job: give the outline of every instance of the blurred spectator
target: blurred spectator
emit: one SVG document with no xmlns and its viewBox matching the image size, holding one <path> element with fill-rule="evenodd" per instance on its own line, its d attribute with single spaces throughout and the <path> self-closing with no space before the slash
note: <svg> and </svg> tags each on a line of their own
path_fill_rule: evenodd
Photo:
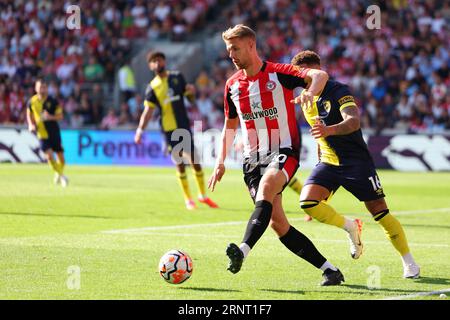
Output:
<svg viewBox="0 0 450 320">
<path fill-rule="evenodd" d="M 130 125 L 131 123 L 131 117 L 128 104 L 125 102 L 121 104 L 119 116 L 118 121 L 118 125 L 125 126 Z"/>
<path fill-rule="evenodd" d="M 92 56 L 92 57 L 89 58 L 89 64 L 85 66 L 84 71 L 84 76 L 87 81 L 98 81 L 102 80 L 104 73 L 104 67 L 100 64 L 98 62 L 96 58 Z"/>
<path fill-rule="evenodd" d="M 103 118 L 100 127 L 101 129 L 106 130 L 116 127 L 118 125 L 119 121 L 118 117 L 117 117 L 114 109 L 112 108 L 111 107 L 108 111 L 107 115 Z"/>
<path fill-rule="evenodd" d="M 119 86 L 121 94 L 121 102 L 126 101 L 127 101 L 135 94 L 136 90 L 136 83 L 133 70 L 131 68 L 128 61 L 119 69 L 118 76 Z"/>
</svg>

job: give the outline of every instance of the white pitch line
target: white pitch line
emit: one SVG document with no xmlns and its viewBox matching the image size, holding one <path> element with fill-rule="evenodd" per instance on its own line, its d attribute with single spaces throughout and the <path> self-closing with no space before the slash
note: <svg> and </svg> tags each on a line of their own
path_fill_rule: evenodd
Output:
<svg viewBox="0 0 450 320">
<path fill-rule="evenodd" d="M 228 222 L 224 222 L 201 224 L 173 225 L 171 226 L 160 226 L 148 227 L 125 229 L 120 229 L 101 231 L 101 233 L 108 234 L 118 234 L 139 233 L 147 231 L 174 230 L 172 229 L 187 229 L 201 227 L 215 227 L 231 225 L 238 225 L 243 224 L 249 221 L 230 221 Z M 450 208 L 437 208 L 433 209 L 416 210 L 398 211 L 392 213 L 395 215 L 420 214 L 425 214 L 439 212 L 450 212 Z M 290 218 L 289 221 L 299 221 L 303 220 L 303 218 Z"/>
<path fill-rule="evenodd" d="M 392 297 L 387 297 L 380 300 L 401 300 L 414 298 L 422 296 L 426 296 L 442 294 L 443 293 L 450 292 L 450 288 L 449 288 L 441 290 L 426 292 L 420 292 L 413 294 L 396 296 Z"/>
<path fill-rule="evenodd" d="M 244 223 L 244 221 L 231 221 L 229 222 L 210 223 L 204 224 L 191 224 L 183 225 L 163 226 L 145 227 L 139 228 L 127 229 L 109 230 L 105 231 L 101 231 L 101 233 L 111 234 L 130 233 L 137 233 L 149 231 L 169 230 L 180 229 L 185 229 L 201 227 L 210 227 L 219 226 L 234 225 L 238 225 Z"/>
<path fill-rule="evenodd" d="M 136 235 L 148 235 L 167 236 L 188 237 L 206 238 L 213 239 L 229 239 L 233 237 L 237 237 L 241 235 L 221 234 L 213 233 L 215 234 L 195 233 L 176 233 L 152 231 L 136 231 L 131 234 Z M 450 247 L 450 245 L 446 244 L 421 243 L 420 243 L 408 243 L 412 246 L 433 247 L 442 247 L 446 248 Z M 312 241 L 319 242 L 344 243 L 348 243 L 348 240 L 327 239 L 319 238 L 311 238 Z M 383 241 L 364 241 L 364 243 L 371 244 L 387 244 Z M 268 238 L 271 240 L 278 240 L 278 238 Z"/>
<path fill-rule="evenodd" d="M 449 212 L 450 214 L 450 208 L 436 208 L 434 209 L 415 210 L 405 211 L 397 211 L 399 212 L 394 211 L 393 214 L 395 215 L 399 215 L 418 214 L 423 214 L 439 212 Z"/>
</svg>

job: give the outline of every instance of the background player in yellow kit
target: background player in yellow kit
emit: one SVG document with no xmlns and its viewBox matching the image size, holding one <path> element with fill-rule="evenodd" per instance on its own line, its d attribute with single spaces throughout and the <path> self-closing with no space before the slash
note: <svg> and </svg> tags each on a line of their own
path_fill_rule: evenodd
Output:
<svg viewBox="0 0 450 320">
<path fill-rule="evenodd" d="M 68 184 L 68 179 L 63 173 L 65 164 L 64 151 L 62 147 L 60 129 L 57 121 L 63 120 L 63 112 L 62 108 L 54 98 L 48 95 L 48 87 L 46 82 L 42 79 L 38 79 L 35 83 L 35 95 L 31 97 L 27 104 L 27 118 L 28 128 L 30 132 L 36 133 L 39 140 L 41 149 L 45 154 L 47 161 L 55 173 L 54 184 L 60 184 L 65 188 Z M 54 158 L 54 153 L 56 153 L 57 161 Z"/>
<path fill-rule="evenodd" d="M 155 109 L 158 108 L 161 116 L 160 119 L 161 128 L 164 134 L 169 151 L 172 151 L 172 157 L 176 164 L 177 176 L 182 189 L 187 209 L 191 210 L 195 209 L 196 205 L 191 195 L 185 169 L 185 164 L 181 161 L 182 157 L 188 158 L 193 170 L 199 193 L 198 198 L 199 202 L 206 204 L 213 209 L 219 207 L 206 194 L 206 190 L 204 180 L 204 174 L 201 166 L 196 160 L 196 153 L 189 121 L 184 101 L 184 96 L 193 99 L 195 92 L 193 85 L 187 84 L 182 74 L 178 71 L 170 71 L 166 70 L 166 58 L 163 52 L 156 51 L 148 53 L 147 60 L 150 70 L 156 74 L 147 87 L 146 91 L 144 104 L 145 108 L 136 131 L 135 138 L 135 143 L 141 143 L 143 133 Z M 182 145 L 182 150 L 178 147 Z M 182 137 L 181 141 L 178 140 Z"/>
</svg>

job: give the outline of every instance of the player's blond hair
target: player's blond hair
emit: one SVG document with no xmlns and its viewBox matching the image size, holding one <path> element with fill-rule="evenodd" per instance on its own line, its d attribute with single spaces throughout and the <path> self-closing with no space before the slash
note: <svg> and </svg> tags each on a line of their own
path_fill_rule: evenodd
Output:
<svg viewBox="0 0 450 320">
<path fill-rule="evenodd" d="M 254 40 L 256 40 L 256 34 L 251 28 L 247 26 L 242 24 L 239 24 L 229 28 L 227 30 L 222 33 L 222 38 L 225 42 L 234 38 L 250 38 Z"/>
</svg>

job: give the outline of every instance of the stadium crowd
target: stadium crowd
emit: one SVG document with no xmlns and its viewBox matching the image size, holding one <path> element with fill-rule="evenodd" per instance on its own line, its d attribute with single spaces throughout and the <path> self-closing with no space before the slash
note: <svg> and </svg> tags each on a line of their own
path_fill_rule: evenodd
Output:
<svg viewBox="0 0 450 320">
<path fill-rule="evenodd" d="M 408 0 L 378 1 L 381 12 L 381 29 L 369 29 L 366 23 L 369 16 L 366 10 L 374 1 L 353 0 L 318 1 L 269 0 L 237 0 L 224 11 L 229 27 L 238 23 L 247 24 L 257 31 L 259 48 L 262 56 L 269 60 L 287 63 L 299 50 L 312 49 L 320 54 L 323 68 L 335 79 L 350 85 L 361 109 L 363 128 L 372 128 L 379 132 L 385 128 L 405 129 L 411 132 L 438 132 L 450 128 L 450 38 L 449 34 L 450 16 L 450 5 L 449 1 L 431 0 L 426 1 Z M 63 102 L 68 126 L 74 127 L 91 124 L 107 129 L 121 124 L 136 123 L 142 106 L 142 94 L 136 93 L 115 108 L 102 105 L 103 97 L 99 81 L 113 81 L 117 66 L 124 64 L 133 38 L 157 39 L 165 36 L 175 41 L 183 41 L 185 35 L 209 23 L 208 27 L 222 32 L 225 26 L 204 20 L 208 7 L 214 5 L 215 0 L 177 1 L 90 1 L 89 11 L 83 14 L 83 30 L 78 33 L 64 32 L 66 16 L 59 14 L 62 4 L 46 1 L 16 1 L 14 5 L 2 5 L 0 17 L 0 79 L 0 122 L 23 123 L 25 99 L 31 95 L 33 78 L 39 73 L 51 78 L 50 91 Z M 195 80 L 197 88 L 197 102 L 189 106 L 191 121 L 202 120 L 205 128 L 220 128 L 223 123 L 223 90 L 226 78 L 235 71 L 224 49 L 215 63 L 206 67 Z M 87 82 L 97 94 L 88 94 L 81 89 Z"/>
<path fill-rule="evenodd" d="M 208 11 L 217 0 L 196 0 L 192 1 L 180 0 L 161 1 L 127 0 L 81 0 L 76 3 L 80 8 L 82 29 L 68 30 L 67 20 L 73 12 L 66 14 L 69 1 L 21 0 L 0 1 L 0 124 L 23 124 L 25 120 L 25 107 L 27 99 L 34 94 L 33 85 L 37 76 L 43 76 L 49 83 L 49 94 L 60 100 L 65 112 L 64 127 L 77 127 L 89 125 L 102 125 L 106 128 L 110 126 L 111 112 L 118 118 L 117 125 L 133 122 L 139 116 L 133 115 L 130 110 L 141 98 L 133 96 L 118 108 L 119 112 L 110 106 L 105 106 L 105 91 L 102 85 L 106 83 L 112 84 L 119 67 L 127 63 L 134 39 L 144 39 L 153 40 L 166 38 L 175 41 L 180 41 L 188 34 L 204 25 Z"/>
</svg>

